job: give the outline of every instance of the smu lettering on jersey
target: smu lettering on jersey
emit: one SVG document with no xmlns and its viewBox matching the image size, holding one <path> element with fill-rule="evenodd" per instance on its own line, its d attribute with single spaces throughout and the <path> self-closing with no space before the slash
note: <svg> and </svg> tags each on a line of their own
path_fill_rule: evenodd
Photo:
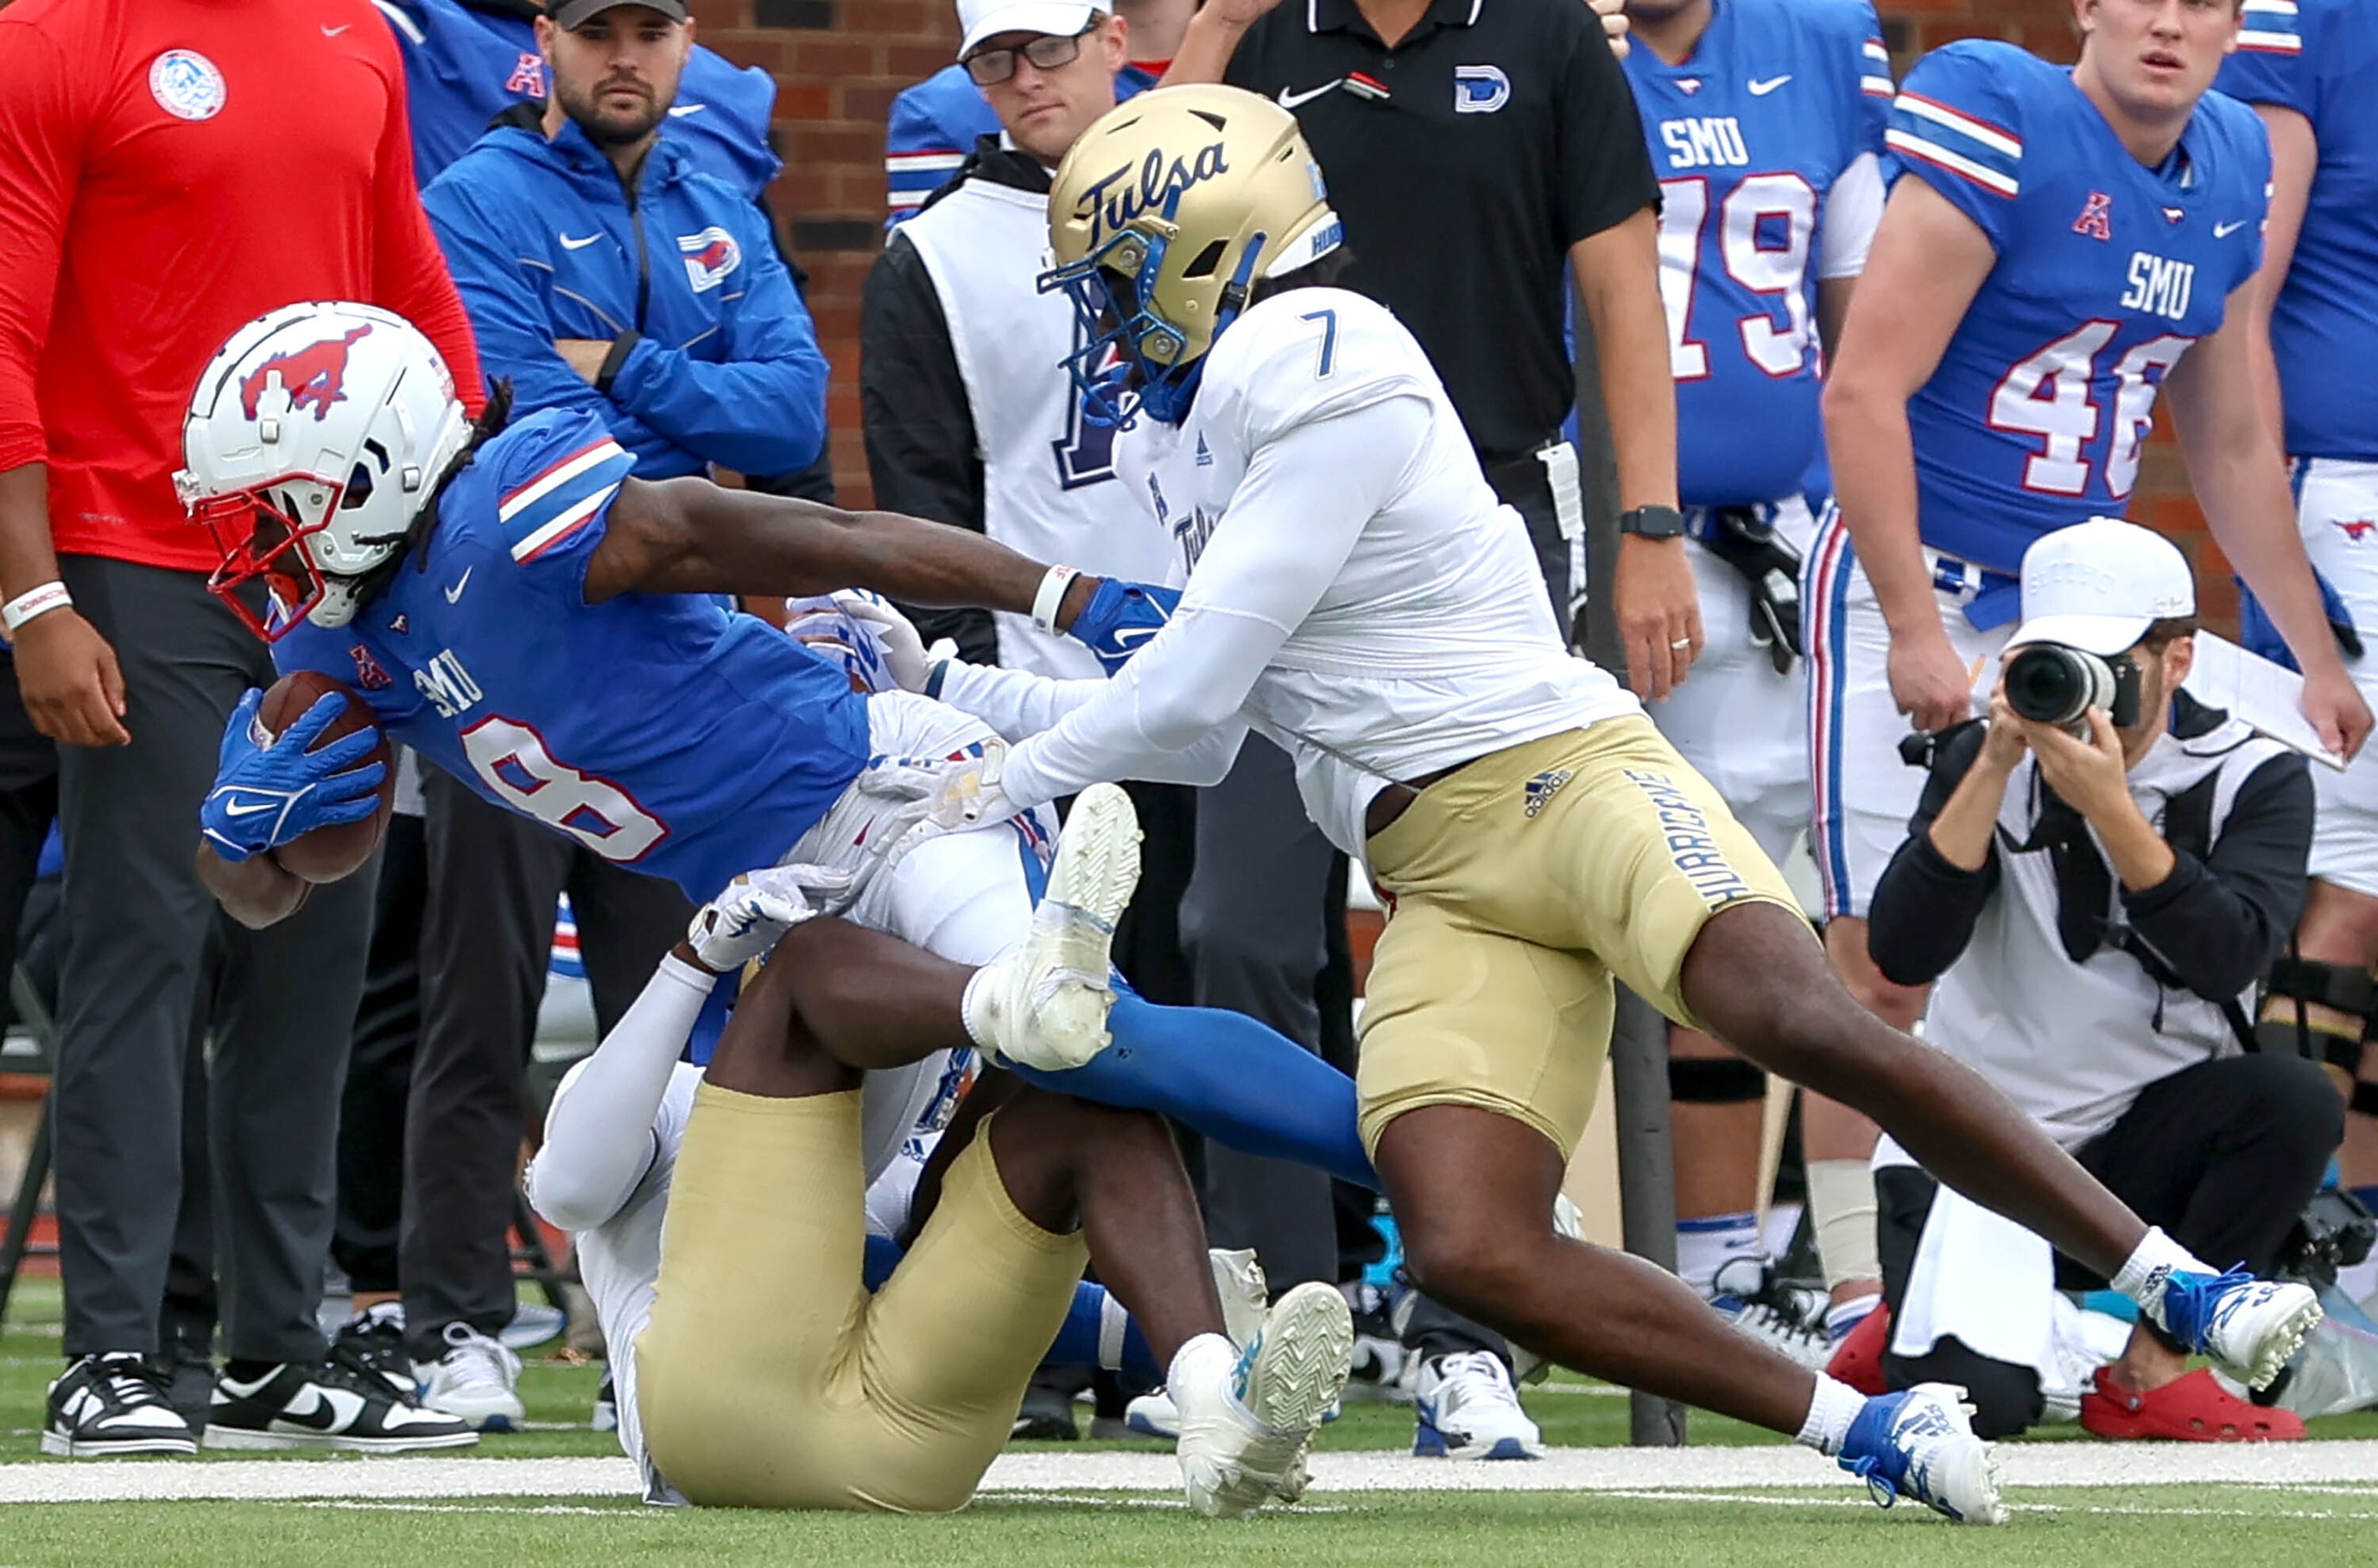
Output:
<svg viewBox="0 0 2378 1568">
<path fill-rule="evenodd" d="M 1680 491 L 1686 505 L 1745 505 L 1796 493 L 1821 449 L 1820 354 L 1815 324 L 1820 230 L 1832 185 L 1863 152 L 1880 154 L 1892 86 L 1878 22 L 1866 0 L 1722 0 L 1690 57 L 1672 66 L 1640 45 L 1625 61 L 1662 186 L 1662 281 L 1676 386 Z"/>
<path fill-rule="evenodd" d="M 774 863 L 840 796 L 868 759 L 866 707 L 844 674 L 756 618 L 729 611 L 712 596 L 624 594 L 594 605 L 583 601 L 583 577 L 632 461 L 593 415 L 549 409 L 526 417 L 487 443 L 446 490 L 422 562 L 411 558 L 344 628 L 303 625 L 274 645 L 280 669 L 313 668 L 358 687 L 382 727 L 494 803 L 537 820 L 619 864 L 676 881 L 693 900 L 709 899 L 741 871 Z"/>
<path fill-rule="evenodd" d="M 2257 269 L 2271 170 L 2267 137 L 2251 109 L 2214 92 L 2199 102 L 2174 154 L 2157 170 L 2138 163 L 2065 70 L 2006 43 L 1965 41 L 1927 55 L 1910 73 L 1891 114 L 1885 176 L 1920 178 L 1983 230 L 1998 257 L 1932 376 L 1908 405 L 1918 481 L 1921 536 L 1928 545 L 1986 568 L 2014 574 L 2028 543 L 2048 532 L 2119 509 L 2133 487 L 2161 380 L 2192 343 L 2222 325 L 2228 294 Z"/>
<path fill-rule="evenodd" d="M 2360 0 L 2246 0 L 2239 49 L 2226 64 L 2216 86 L 2246 102 L 2293 110 L 2310 121 L 2319 148 L 2310 202 L 2270 326 L 2284 393 L 2287 449 L 2291 454 L 2350 461 L 2378 461 L 2378 121 L 2358 97 L 2378 75 L 2378 7 Z"/>
</svg>

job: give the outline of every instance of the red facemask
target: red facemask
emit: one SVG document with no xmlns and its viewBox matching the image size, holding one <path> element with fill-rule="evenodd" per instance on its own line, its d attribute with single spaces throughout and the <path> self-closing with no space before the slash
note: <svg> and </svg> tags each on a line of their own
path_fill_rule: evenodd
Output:
<svg viewBox="0 0 2378 1568">
<path fill-rule="evenodd" d="M 302 524 L 276 498 L 275 492 L 294 483 L 324 484 L 309 476 L 291 476 L 261 485 L 200 499 L 190 507 L 191 517 L 209 529 L 223 558 L 207 585 L 261 640 L 276 641 L 306 618 L 327 597 L 327 586 L 305 543 L 306 536 L 321 532 L 339 508 L 343 487 L 333 484 L 319 522 Z M 236 590 L 261 579 L 271 599 L 268 618 L 259 618 Z"/>
</svg>

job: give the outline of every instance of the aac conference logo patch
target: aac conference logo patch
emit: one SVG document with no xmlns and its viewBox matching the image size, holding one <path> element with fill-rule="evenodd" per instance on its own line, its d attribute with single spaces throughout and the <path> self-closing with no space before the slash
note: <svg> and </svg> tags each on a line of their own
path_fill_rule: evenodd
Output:
<svg viewBox="0 0 2378 1568">
<path fill-rule="evenodd" d="M 691 288 L 698 293 L 717 288 L 740 263 L 739 246 L 732 235 L 722 227 L 712 225 L 694 234 L 679 236 L 678 240 Z"/>
<path fill-rule="evenodd" d="M 192 50 L 174 49 L 160 54 L 151 64 L 148 80 L 153 97 L 166 112 L 186 121 L 199 122 L 220 114 L 227 99 L 226 82 L 219 68 L 205 56 Z"/>
</svg>

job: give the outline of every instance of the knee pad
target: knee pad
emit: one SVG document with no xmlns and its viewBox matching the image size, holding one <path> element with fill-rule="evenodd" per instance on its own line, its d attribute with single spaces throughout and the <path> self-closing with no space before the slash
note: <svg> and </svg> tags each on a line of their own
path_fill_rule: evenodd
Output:
<svg viewBox="0 0 2378 1568">
<path fill-rule="evenodd" d="M 1720 1059 L 1671 1059 L 1667 1066 L 1672 1101 L 1695 1104 L 1736 1104 L 1764 1101 L 1767 1086 L 1767 1074 L 1755 1065 L 1735 1056 Z"/>
<path fill-rule="evenodd" d="M 2294 1054 L 2338 1067 L 2350 1075 L 2358 1069 L 2362 1045 L 2378 1028 L 2372 1019 L 2373 984 L 2367 969 L 2304 959 L 2288 954 L 2276 960 L 2263 992 L 2266 1001 L 2277 998 L 2292 1003 L 2293 1017 L 2262 1021 L 2255 1029 L 2256 1047 L 2263 1051 Z M 2360 1027 L 2346 1034 L 2323 1027 L 2308 1019 L 2307 1004 L 2323 1007 L 2360 1020 Z"/>
</svg>

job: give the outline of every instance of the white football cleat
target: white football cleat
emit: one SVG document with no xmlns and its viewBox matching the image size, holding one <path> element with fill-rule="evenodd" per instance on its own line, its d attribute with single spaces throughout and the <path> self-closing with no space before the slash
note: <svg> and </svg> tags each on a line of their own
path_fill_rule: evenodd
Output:
<svg viewBox="0 0 2378 1568">
<path fill-rule="evenodd" d="M 1270 1309 L 1254 1343 L 1234 1356 L 1220 1335 L 1203 1335 L 1181 1348 L 1168 1381 L 1179 1419 L 1178 1457 L 1190 1506 L 1209 1517 L 1249 1517 L 1268 1501 L 1293 1502 L 1301 1496 L 1307 1479 L 1303 1461 L 1313 1432 L 1343 1394 L 1352 1343 L 1351 1313 L 1335 1287 L 1309 1281 L 1286 1292 Z"/>
<path fill-rule="evenodd" d="M 1034 912 L 1028 933 L 1020 944 L 977 972 L 965 989 L 963 1011 L 967 1033 L 991 1058 L 1049 1071 L 1063 1071 L 1086 1064 L 1111 1041 L 1105 1023 L 1112 1002 L 1110 952 L 1115 926 L 1137 886 L 1141 833 L 1130 797 L 1114 784 L 1091 784 L 1077 796 L 1062 831 L 1045 893 Z"/>
<path fill-rule="evenodd" d="M 1261 1334 L 1269 1301 L 1268 1281 L 1254 1249 L 1209 1249 L 1209 1263 L 1222 1311 L 1225 1330 L 1234 1346 L 1243 1349 Z"/>
<path fill-rule="evenodd" d="M 2256 1391 L 2269 1385 L 2324 1314 L 2312 1290 L 2306 1285 L 2261 1280 L 2237 1269 L 2216 1275 L 2174 1270 L 2141 1306 L 2161 1327 L 2215 1363 L 2216 1369 Z"/>
<path fill-rule="evenodd" d="M 1888 1508 L 1900 1496 L 1911 1496 L 1957 1523 L 1982 1526 L 2004 1525 L 2010 1516 L 2000 1492 L 1996 1461 L 1988 1445 L 1971 1430 L 1972 1406 L 1964 1403 L 1964 1388 L 1928 1382 L 1898 1393 L 1868 1398 L 1852 1423 L 1836 1459 L 1841 1467 L 1865 1481 L 1876 1502 Z"/>
</svg>

